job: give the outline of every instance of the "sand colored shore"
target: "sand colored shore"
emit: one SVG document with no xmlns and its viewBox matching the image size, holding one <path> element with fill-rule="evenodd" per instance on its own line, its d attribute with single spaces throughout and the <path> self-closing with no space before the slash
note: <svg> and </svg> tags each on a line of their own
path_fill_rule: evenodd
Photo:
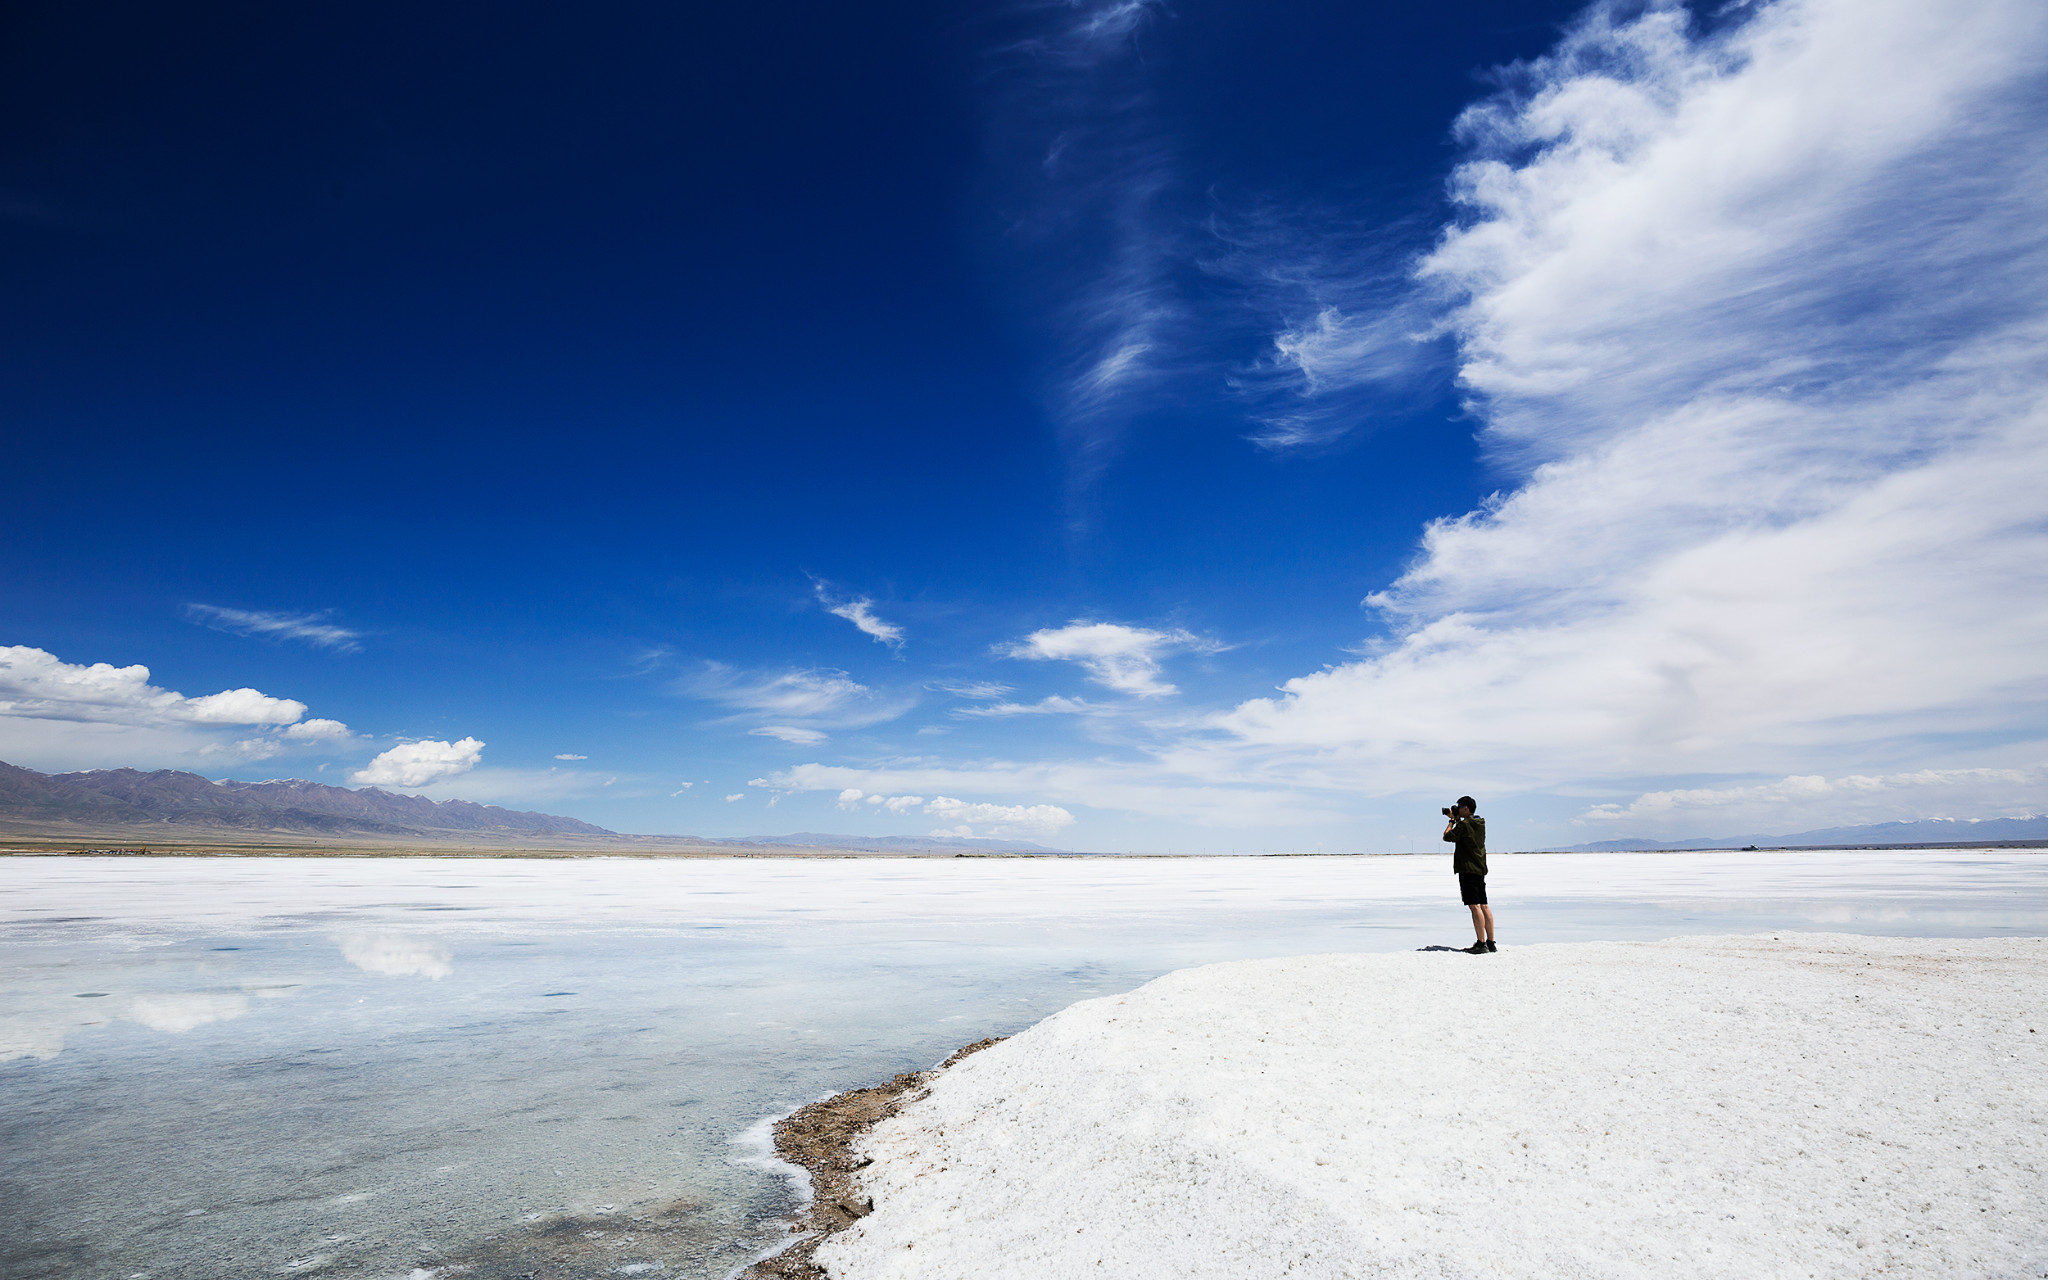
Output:
<svg viewBox="0 0 2048 1280">
<path fill-rule="evenodd" d="M 1175 972 L 1127 995 L 1083 1002 L 958 1065 L 855 1143 L 858 1189 L 875 1208 L 817 1247 L 815 1263 L 836 1280 L 908 1280 L 912 1277 L 1235 1277 L 2044 1276 L 2048 1260 L 2048 941 L 1917 940 L 1783 933 L 1773 936 L 1525 947 L 1482 958 L 1440 953 L 1325 956 L 1228 964 Z"/>
</svg>

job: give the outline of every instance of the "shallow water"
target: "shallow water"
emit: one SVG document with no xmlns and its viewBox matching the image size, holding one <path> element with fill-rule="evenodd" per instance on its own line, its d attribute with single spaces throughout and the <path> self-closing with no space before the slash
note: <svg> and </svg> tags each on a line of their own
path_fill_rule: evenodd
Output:
<svg viewBox="0 0 2048 1280">
<path fill-rule="evenodd" d="M 1175 967 L 1256 956 L 1406 948 L 1468 940 L 1444 857 L 1442 858 L 648 860 L 4 858 L 0 870 L 0 1275 L 182 1278 L 284 1275 L 414 1276 L 460 1266 L 465 1276 L 726 1275 L 777 1237 L 795 1194 L 782 1169 L 760 1159 L 758 1121 L 816 1097 L 934 1062 L 963 1042 L 1020 1029 L 1077 999 L 1128 988 Z M 1497 855 L 1490 885 L 1507 944 L 1797 929 L 1932 937 L 2048 934 L 2048 856 L 2025 851 L 1832 852 L 1731 854 Z"/>
</svg>

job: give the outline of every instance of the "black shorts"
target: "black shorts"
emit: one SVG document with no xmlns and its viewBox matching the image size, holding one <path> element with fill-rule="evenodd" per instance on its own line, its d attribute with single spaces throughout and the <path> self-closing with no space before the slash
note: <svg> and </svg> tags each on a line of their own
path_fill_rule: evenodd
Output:
<svg viewBox="0 0 2048 1280">
<path fill-rule="evenodd" d="M 1474 874 L 1458 873 L 1462 902 L 1467 905 L 1488 905 L 1485 874 Z"/>
</svg>

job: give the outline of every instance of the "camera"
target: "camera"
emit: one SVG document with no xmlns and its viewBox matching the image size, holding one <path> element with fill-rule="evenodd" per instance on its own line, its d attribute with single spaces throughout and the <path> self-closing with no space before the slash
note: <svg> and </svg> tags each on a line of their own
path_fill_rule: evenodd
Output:
<svg viewBox="0 0 2048 1280">
<path fill-rule="evenodd" d="M 1447 807 L 1441 810 L 1441 813 L 1448 818 L 1453 817 L 1454 815 L 1454 809 Z"/>
</svg>

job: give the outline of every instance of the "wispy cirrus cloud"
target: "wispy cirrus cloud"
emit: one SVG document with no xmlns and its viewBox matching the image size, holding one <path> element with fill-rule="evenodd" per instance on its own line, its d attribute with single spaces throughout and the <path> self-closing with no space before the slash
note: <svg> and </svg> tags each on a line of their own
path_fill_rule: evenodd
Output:
<svg viewBox="0 0 2048 1280">
<path fill-rule="evenodd" d="M 781 718 L 822 721 L 841 726 L 868 724 L 899 714 L 898 705 L 839 670 L 813 668 L 775 673 L 743 673 L 716 663 L 706 663 L 702 677 L 690 686 L 695 695 L 749 712 Z"/>
<path fill-rule="evenodd" d="M 331 611 L 311 614 L 237 609 L 192 602 L 185 607 L 189 619 L 214 629 L 246 636 L 298 640 L 316 647 L 343 653 L 360 652 L 362 633 L 330 622 Z"/>
<path fill-rule="evenodd" d="M 1085 700 L 1050 695 L 1032 703 L 997 701 L 980 705 L 955 708 L 952 713 L 956 717 L 997 719 L 1029 715 L 1085 715 L 1101 713 L 1106 709 Z"/>
<path fill-rule="evenodd" d="M 1147 28 L 1169 13 L 1161 0 L 1079 0 L 1021 8 L 1026 31 L 994 54 L 989 135 L 990 183 L 1001 222 L 998 234 L 1015 261 L 1017 286 L 1050 338 L 1046 400 L 1066 442 L 1078 485 L 1087 485 L 1099 471 L 1127 421 L 1172 375 L 1185 344 L 1176 340 L 1187 306 L 1174 276 L 1188 264 L 1190 229 L 1162 207 L 1175 182 L 1172 142 L 1153 116 L 1140 42 Z"/>
<path fill-rule="evenodd" d="M 1294 453 L 1335 445 L 1391 413 L 1409 410 L 1443 393 L 1456 367 L 1441 291 L 1417 284 L 1415 268 L 1439 239 L 1440 225 L 1418 209 L 1334 204 L 1315 194 L 1291 193 L 1285 198 L 1267 195 L 1214 211 L 1207 226 L 1212 244 L 1201 263 L 1206 275 L 1225 283 L 1229 325 L 1259 330 L 1232 362 L 1219 363 L 1219 380 L 1230 389 L 1250 421 L 1249 440 L 1264 451 Z"/>
<path fill-rule="evenodd" d="M 753 728 L 748 731 L 751 735 L 774 738 L 795 745 L 813 745 L 826 741 L 828 734 L 818 730 L 787 725 L 771 725 Z"/>
<path fill-rule="evenodd" d="M 852 679 L 845 671 L 817 668 L 772 672 L 745 672 L 717 662 L 706 662 L 699 672 L 673 686 L 682 695 L 723 705 L 732 711 L 729 721 L 756 722 L 749 733 L 803 746 L 824 741 L 830 731 L 865 727 L 898 718 L 916 704 L 915 693 L 881 691 Z"/>
<path fill-rule="evenodd" d="M 1013 686 L 985 680 L 968 681 L 964 680 L 940 680 L 927 683 L 926 688 L 939 692 L 944 692 L 963 699 L 978 701 L 986 701 L 1000 699 L 1014 691 Z"/>
<path fill-rule="evenodd" d="M 1158 79 L 1174 60 L 1147 58 L 1147 44 L 1167 41 L 1177 14 L 1158 0 L 1077 0 L 1021 7 L 1029 32 L 997 49 L 990 85 L 990 188 L 1002 222 L 997 237 L 1018 268 L 1016 291 L 1049 340 L 1046 402 L 1067 448 L 1075 500 L 1096 481 L 1135 422 L 1166 409 L 1207 404 L 1234 394 L 1261 448 L 1288 452 L 1340 440 L 1385 411 L 1389 394 L 1404 405 L 1441 390 L 1450 368 L 1440 299 L 1414 285 L 1412 268 L 1434 239 L 1435 225 L 1417 211 L 1341 206 L 1302 190 L 1243 192 L 1231 173 L 1200 170 Z"/>
<path fill-rule="evenodd" d="M 828 613 L 851 622 L 858 630 L 892 649 L 900 652 L 906 641 L 905 631 L 901 626 L 887 622 L 874 614 L 872 598 L 864 596 L 843 600 L 835 599 L 828 584 L 822 581 L 814 581 L 815 594 Z"/>
</svg>

